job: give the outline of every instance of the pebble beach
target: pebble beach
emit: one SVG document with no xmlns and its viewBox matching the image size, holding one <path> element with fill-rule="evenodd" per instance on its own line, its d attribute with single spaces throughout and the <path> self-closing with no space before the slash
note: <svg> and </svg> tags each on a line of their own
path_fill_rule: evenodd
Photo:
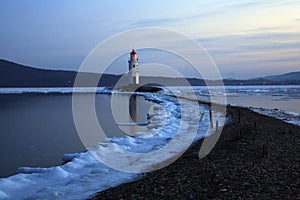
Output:
<svg viewBox="0 0 300 200">
<path fill-rule="evenodd" d="M 224 126 L 221 136 L 213 150 L 205 157 L 201 159 L 198 158 L 198 152 L 201 146 L 202 140 L 195 142 L 180 158 L 170 165 L 160 170 L 145 174 L 141 179 L 120 185 L 98 193 L 91 199 L 201 199 L 300 199 L 300 127 L 295 125 L 289 124 L 280 120 L 256 113 L 246 108 L 241 108 L 229 106 L 227 111 L 232 114 L 234 119 L 239 115 L 238 120 L 232 120 L 232 122 Z"/>
</svg>

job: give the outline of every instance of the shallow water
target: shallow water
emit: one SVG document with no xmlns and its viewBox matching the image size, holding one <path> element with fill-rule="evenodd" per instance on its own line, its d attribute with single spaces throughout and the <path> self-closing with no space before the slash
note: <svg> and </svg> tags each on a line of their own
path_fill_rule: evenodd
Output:
<svg viewBox="0 0 300 200">
<path fill-rule="evenodd" d="M 193 91 L 189 88 L 185 87 L 178 87 L 178 90 L 183 93 L 187 93 L 196 92 L 199 100 L 203 100 L 210 101 L 210 95 L 215 96 L 226 95 L 228 104 L 239 105 L 245 107 L 249 107 L 271 109 L 275 109 L 284 110 L 300 114 L 300 86 L 294 85 L 291 86 L 287 85 L 282 86 L 280 85 L 269 85 L 263 86 L 225 86 L 225 94 L 219 86 L 214 86 L 210 87 L 212 94 L 209 93 L 207 87 L 203 86 L 198 86 L 192 87 Z"/>
<path fill-rule="evenodd" d="M 245 107 L 250 107 L 270 109 L 274 109 L 285 110 L 290 112 L 299 113 L 300 115 L 300 86 L 226 86 L 228 103 L 233 104 L 241 105 Z"/>
<path fill-rule="evenodd" d="M 111 138 L 107 141 L 99 144 L 87 152 L 70 155 L 73 159 L 64 165 L 47 168 L 21 168 L 21 173 L 5 178 L 0 178 L 0 198 L 23 199 L 86 199 L 97 192 L 134 180 L 141 176 L 136 172 L 141 172 L 145 170 L 154 170 L 153 166 L 161 166 L 162 163 L 173 161 L 176 156 L 181 155 L 191 143 L 194 139 L 199 139 L 215 130 L 209 129 L 209 110 L 207 106 L 203 105 L 199 105 L 193 101 L 188 101 L 182 100 L 180 105 L 177 99 L 167 96 L 158 94 L 142 93 L 145 98 L 157 103 L 149 110 L 150 120 L 150 127 L 145 132 L 139 133 L 132 137 L 127 136 Z M 131 114 L 132 118 L 137 117 L 140 110 L 138 106 L 133 108 Z M 215 112 L 214 118 L 219 120 L 221 125 L 224 118 Z M 122 113 L 124 110 L 124 102 L 122 99 L 119 109 Z M 205 113 L 203 118 L 199 124 L 199 112 Z M 98 161 L 98 156 L 104 158 L 106 164 Z M 120 122 L 126 121 L 128 116 L 120 118 Z M 127 173 L 132 171 L 133 169 L 135 173 Z M 142 105 L 139 102 L 135 105 Z M 83 98 L 83 103 L 87 100 Z"/>
<path fill-rule="evenodd" d="M 182 87 L 177 87 L 176 89 L 178 94 L 182 96 L 189 97 L 191 93 L 196 93 L 198 100 L 203 101 L 209 102 L 213 99 L 212 101 L 222 104 L 229 104 L 237 106 L 247 107 L 258 113 L 273 117 L 284 121 L 290 123 L 300 126 L 300 85 L 259 85 L 257 86 L 225 86 L 227 87 L 213 86 L 209 87 L 210 91 L 206 86 Z M 226 102 L 224 101 L 222 97 L 226 97 Z"/>
<path fill-rule="evenodd" d="M 14 174 L 18 167 L 26 166 L 35 167 L 47 167 L 61 164 L 64 153 L 72 153 L 85 151 L 85 148 L 80 139 L 75 128 L 72 113 L 72 94 L 0 94 L 0 132 L 1 136 L 0 145 L 0 177 L 5 177 Z M 113 137 L 124 136 L 123 132 L 116 124 L 113 118 L 111 110 L 111 95 L 97 94 L 95 97 L 96 109 L 98 120 L 108 137 Z M 146 121 L 146 114 L 153 103 L 145 101 L 143 97 L 139 96 L 136 98 L 138 102 L 135 112 L 136 121 Z M 118 105 L 122 106 L 123 103 L 129 99 L 128 95 L 120 95 L 115 94 Z M 120 115 L 129 118 L 127 114 L 120 109 Z M 90 94 L 81 94 L 85 96 Z"/>
<path fill-rule="evenodd" d="M 241 105 L 245 107 L 265 108 L 266 109 L 278 109 L 298 113 L 300 114 L 300 99 L 284 98 L 276 96 L 266 95 L 251 95 L 241 94 L 238 96 L 229 96 L 227 99 L 228 103 L 235 105 Z"/>
<path fill-rule="evenodd" d="M 78 136 L 74 124 L 72 113 L 72 98 L 71 94 L 39 94 L 35 93 L 29 94 L 12 94 L 16 91 L 10 89 L 10 94 L 0 94 L 0 132 L 1 136 L 0 145 L 0 177 L 4 177 L 15 173 L 17 168 L 22 166 L 39 167 L 46 167 L 62 164 L 62 156 L 66 153 L 83 152 L 85 149 Z M 250 107 L 286 110 L 291 112 L 300 113 L 300 86 L 230 86 L 226 88 L 227 103 Z M 133 133 L 139 131 L 129 126 L 117 126 L 116 123 L 126 123 L 130 122 L 129 117 L 123 110 L 123 103 L 129 99 L 129 95 L 119 94 L 115 94 L 117 102 L 118 118 L 116 122 L 113 118 L 111 109 L 111 95 L 97 94 L 95 102 L 98 120 L 108 137 L 115 137 L 124 136 L 124 131 Z M 153 103 L 145 101 L 143 97 L 138 97 L 137 105 L 131 117 L 138 122 L 146 122 L 146 114 Z M 197 93 L 199 99 L 209 99 L 209 94 L 206 87 L 192 87 Z M 219 87 L 212 87 L 213 95 L 221 95 Z M 177 87 L 180 92 L 187 93 L 192 92 L 186 88 Z M 88 93 L 84 94 L 81 95 L 89 95 Z"/>
</svg>

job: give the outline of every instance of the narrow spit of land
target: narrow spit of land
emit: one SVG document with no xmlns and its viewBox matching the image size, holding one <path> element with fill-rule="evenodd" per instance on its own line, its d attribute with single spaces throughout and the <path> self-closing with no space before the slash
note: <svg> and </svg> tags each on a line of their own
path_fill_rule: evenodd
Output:
<svg viewBox="0 0 300 200">
<path fill-rule="evenodd" d="M 235 120 L 230 124 L 226 125 L 217 144 L 209 155 L 202 159 L 198 159 L 198 153 L 202 140 L 195 143 L 186 151 L 182 157 L 172 164 L 160 170 L 146 174 L 142 179 L 100 192 L 92 199 L 300 199 L 300 127 L 269 117 L 258 114 L 248 109 L 233 107 L 228 107 L 228 111 L 233 114 L 235 119 L 238 112 L 240 116 L 240 120 Z"/>
</svg>

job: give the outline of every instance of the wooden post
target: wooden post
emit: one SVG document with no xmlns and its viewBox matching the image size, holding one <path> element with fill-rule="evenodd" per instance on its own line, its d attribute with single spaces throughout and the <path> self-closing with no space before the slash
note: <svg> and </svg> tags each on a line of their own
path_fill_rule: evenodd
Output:
<svg viewBox="0 0 300 200">
<path fill-rule="evenodd" d="M 200 122 L 203 121 L 204 115 L 203 111 L 201 114 L 200 121 Z"/>
<path fill-rule="evenodd" d="M 212 111 L 211 110 L 209 111 L 210 117 L 210 128 L 213 128 L 213 120 Z"/>
<path fill-rule="evenodd" d="M 218 131 L 219 126 L 218 128 L 219 125 L 218 124 L 218 120 L 216 120 L 216 134 Z"/>
</svg>

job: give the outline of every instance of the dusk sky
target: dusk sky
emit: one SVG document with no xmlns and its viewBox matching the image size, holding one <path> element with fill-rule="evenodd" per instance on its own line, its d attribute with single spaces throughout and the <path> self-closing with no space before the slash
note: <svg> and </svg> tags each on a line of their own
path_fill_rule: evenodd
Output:
<svg viewBox="0 0 300 200">
<path fill-rule="evenodd" d="M 172 0 L 156 1 L 126 1 L 90 0 L 86 1 L 72 0 L 26 0 L 22 1 L 10 0 L 0 0 L 0 58 L 27 65 L 41 68 L 77 70 L 84 59 L 93 48 L 107 38 L 120 32 L 136 28 L 151 27 L 160 27 L 175 30 L 192 38 L 201 44 L 208 52 L 217 65 L 223 76 L 227 78 L 249 78 L 284 73 L 294 71 L 300 71 L 300 1 L 279 0 L 239 1 L 216 0 L 204 1 L 176 1 Z"/>
</svg>

